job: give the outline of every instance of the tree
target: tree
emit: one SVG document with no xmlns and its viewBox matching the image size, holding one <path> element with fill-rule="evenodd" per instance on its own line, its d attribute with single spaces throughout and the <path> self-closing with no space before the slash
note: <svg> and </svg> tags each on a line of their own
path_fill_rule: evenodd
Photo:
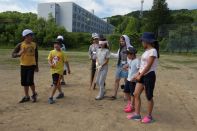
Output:
<svg viewBox="0 0 197 131">
<path fill-rule="evenodd" d="M 148 26 L 145 26 L 148 28 L 145 30 L 157 33 L 157 31 L 159 27 L 160 26 L 164 24 L 170 24 L 171 22 L 171 17 L 167 2 L 165 1 L 167 0 L 154 0 L 153 3 L 153 5 L 151 11 L 149 12 L 148 19 Z"/>
<path fill-rule="evenodd" d="M 130 19 L 129 17 L 129 21 L 124 32 L 126 34 L 130 34 L 138 32 L 138 25 L 139 21 L 135 18 L 131 17 Z"/>
</svg>

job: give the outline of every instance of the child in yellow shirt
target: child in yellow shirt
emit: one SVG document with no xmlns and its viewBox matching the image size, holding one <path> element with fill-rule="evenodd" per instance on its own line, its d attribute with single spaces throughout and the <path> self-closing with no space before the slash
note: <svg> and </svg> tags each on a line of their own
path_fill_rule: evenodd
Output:
<svg viewBox="0 0 197 131">
<path fill-rule="evenodd" d="M 61 44 L 57 41 L 55 41 L 54 44 L 54 50 L 50 51 L 48 58 L 48 62 L 51 68 L 52 69 L 50 69 L 53 81 L 53 89 L 50 96 L 48 100 L 49 104 L 51 104 L 55 103 L 54 99 L 53 98 L 57 89 L 58 89 L 59 93 L 59 95 L 55 98 L 58 99 L 64 98 L 64 93 L 62 91 L 60 81 L 61 81 L 64 70 L 64 62 L 67 66 L 68 68 L 68 72 L 70 75 L 70 68 L 69 63 L 67 57 L 63 51 L 61 49 Z"/>
<path fill-rule="evenodd" d="M 30 101 L 29 90 L 30 87 L 32 91 L 32 97 L 31 95 L 32 101 L 32 102 L 36 102 L 37 100 L 37 94 L 35 89 L 34 78 L 34 72 L 38 72 L 38 55 L 37 44 L 33 42 L 33 35 L 34 35 L 33 31 L 29 29 L 25 29 L 22 33 L 22 34 L 24 41 L 19 44 L 18 47 L 19 52 L 15 54 L 16 56 L 20 57 L 21 75 L 21 84 L 24 88 L 24 91 L 25 95 L 21 100 L 19 103 L 22 103 Z"/>
</svg>

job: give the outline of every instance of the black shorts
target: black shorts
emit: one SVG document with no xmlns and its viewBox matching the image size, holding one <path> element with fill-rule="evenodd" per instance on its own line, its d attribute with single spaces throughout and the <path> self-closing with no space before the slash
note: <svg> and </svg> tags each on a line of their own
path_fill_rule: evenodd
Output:
<svg viewBox="0 0 197 131">
<path fill-rule="evenodd" d="M 61 77 L 61 75 L 56 73 L 51 75 L 53 76 L 52 77 L 53 83 L 55 86 L 60 85 Z"/>
<path fill-rule="evenodd" d="M 154 89 L 156 80 L 156 76 L 154 71 L 152 71 L 150 72 L 141 78 L 141 80 L 137 82 L 143 84 L 145 88 L 146 96 L 149 101 L 152 100 L 153 96 Z"/>
<path fill-rule="evenodd" d="M 24 86 L 33 86 L 34 84 L 34 73 L 36 66 L 32 65 L 34 66 L 21 66 L 21 85 Z"/>
<path fill-rule="evenodd" d="M 131 95 L 132 97 L 133 95 L 135 90 L 136 82 L 134 82 L 126 81 L 124 91 L 126 93 L 130 93 Z"/>
</svg>

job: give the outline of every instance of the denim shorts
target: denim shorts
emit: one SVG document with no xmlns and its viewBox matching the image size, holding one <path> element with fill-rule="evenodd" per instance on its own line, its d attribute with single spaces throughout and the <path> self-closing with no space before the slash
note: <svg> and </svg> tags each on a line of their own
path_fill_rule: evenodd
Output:
<svg viewBox="0 0 197 131">
<path fill-rule="evenodd" d="M 125 65 L 118 65 L 116 69 L 116 79 L 127 78 L 128 76 L 128 71 L 124 70 L 123 67 Z"/>
</svg>

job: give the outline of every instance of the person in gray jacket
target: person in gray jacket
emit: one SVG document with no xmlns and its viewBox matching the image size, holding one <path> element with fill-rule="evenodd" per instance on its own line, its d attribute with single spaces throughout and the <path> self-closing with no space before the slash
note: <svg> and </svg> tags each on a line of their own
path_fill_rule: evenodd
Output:
<svg viewBox="0 0 197 131">
<path fill-rule="evenodd" d="M 91 59 L 91 71 L 90 82 L 90 86 L 91 88 L 93 83 L 94 85 L 94 90 L 96 86 L 96 83 L 93 82 L 94 80 L 96 69 L 96 55 L 97 51 L 99 48 L 99 34 L 95 33 L 92 34 L 91 44 L 89 48 L 88 54 L 89 56 L 90 61 Z"/>
</svg>

